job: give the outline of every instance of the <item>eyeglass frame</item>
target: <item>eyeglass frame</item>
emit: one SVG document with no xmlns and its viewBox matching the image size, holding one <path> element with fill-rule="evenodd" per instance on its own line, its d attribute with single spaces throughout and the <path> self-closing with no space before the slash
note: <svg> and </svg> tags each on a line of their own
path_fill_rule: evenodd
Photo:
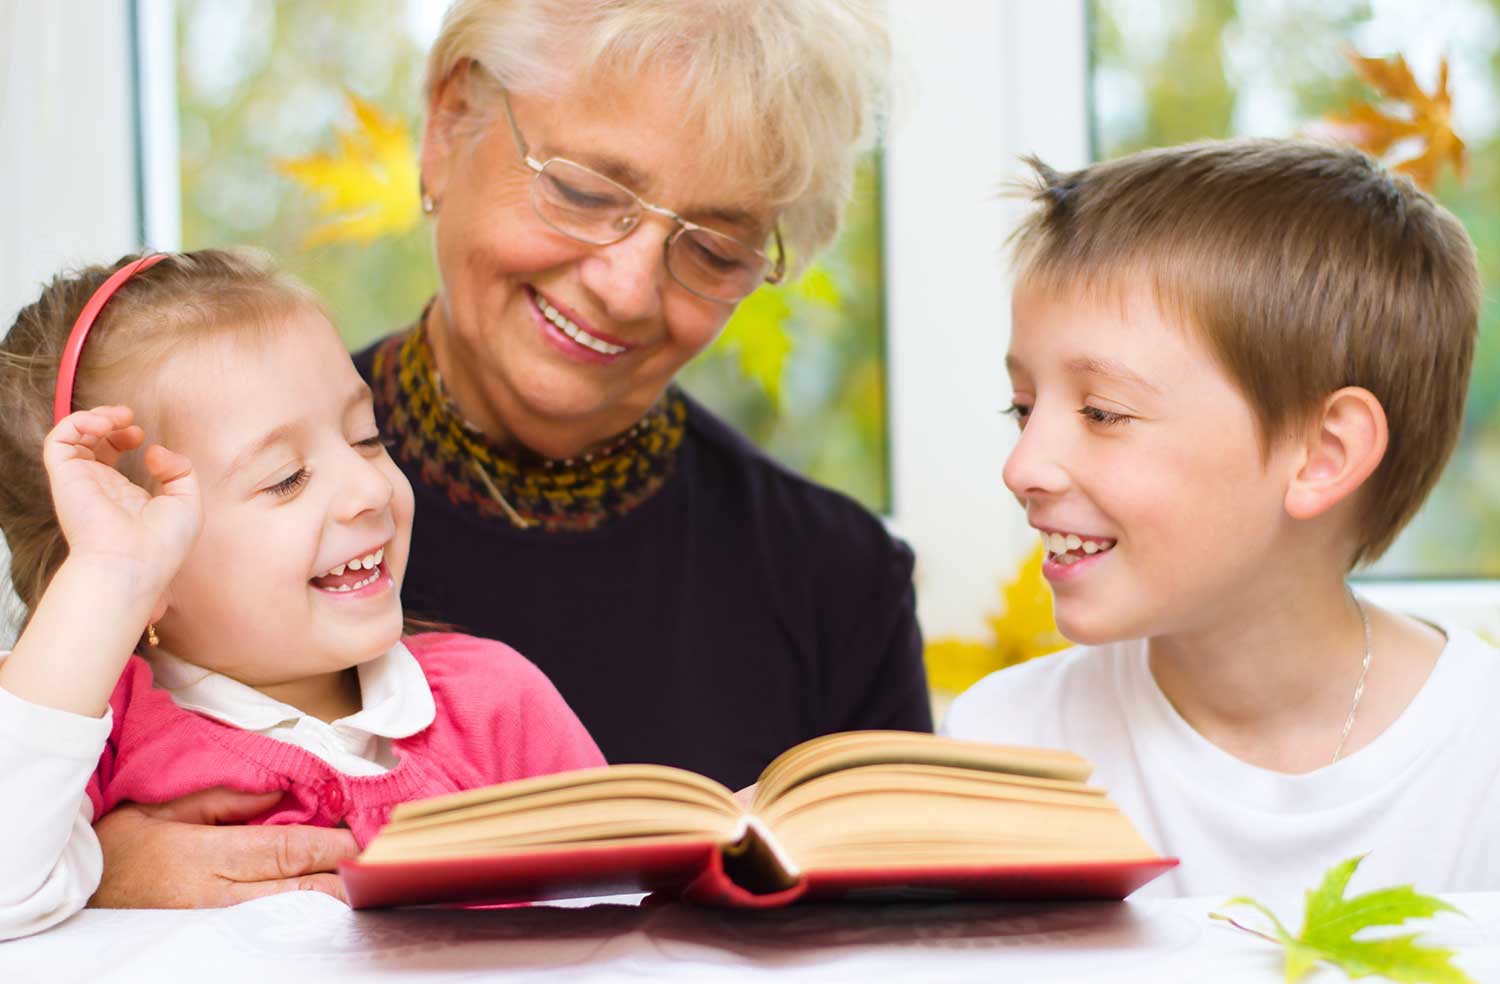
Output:
<svg viewBox="0 0 1500 984">
<path fill-rule="evenodd" d="M 736 304 L 753 293 L 755 288 L 735 300 L 711 297 L 683 282 L 673 269 L 669 258 L 672 244 L 687 231 L 700 231 L 729 240 L 758 256 L 771 266 L 762 281 L 776 286 L 784 280 L 786 264 L 785 250 L 778 224 L 774 226 L 772 235 L 776 252 L 774 261 L 766 252 L 724 232 L 693 222 L 670 209 L 647 201 L 631 189 L 587 166 L 567 158 L 552 157 L 540 162 L 531 155 L 529 145 L 515 120 L 507 89 L 501 88 L 500 94 L 521 161 L 533 172 L 530 198 L 533 211 L 550 228 L 574 241 L 594 246 L 607 246 L 623 241 L 642 225 L 638 220 L 615 239 L 599 243 L 584 239 L 560 229 L 542 214 L 536 202 L 536 184 L 547 165 L 558 162 L 578 168 L 612 185 L 631 198 L 641 210 L 669 219 L 678 227 L 664 242 L 662 261 L 675 283 L 696 296 L 716 303 Z"/>
</svg>

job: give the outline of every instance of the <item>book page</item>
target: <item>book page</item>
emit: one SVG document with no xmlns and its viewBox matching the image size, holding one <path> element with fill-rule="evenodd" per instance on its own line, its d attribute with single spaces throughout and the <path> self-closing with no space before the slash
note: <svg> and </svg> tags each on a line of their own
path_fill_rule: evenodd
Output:
<svg viewBox="0 0 1500 984">
<path fill-rule="evenodd" d="M 1101 789 L 1071 782 L 999 775 L 940 767 L 869 766 L 826 775 L 794 788 L 769 807 L 765 818 L 779 842 L 803 871 L 841 867 L 914 866 L 1022 863 L 1063 863 L 1156 858 L 1155 853 Z"/>
<path fill-rule="evenodd" d="M 753 801 L 753 812 L 764 816 L 769 805 L 796 785 L 836 771 L 883 763 L 921 764 L 1080 782 L 1092 774 L 1092 764 L 1076 754 L 1060 750 L 1027 748 L 957 740 L 922 733 L 895 731 L 856 731 L 825 736 L 798 745 L 779 756 L 762 772 Z"/>
</svg>

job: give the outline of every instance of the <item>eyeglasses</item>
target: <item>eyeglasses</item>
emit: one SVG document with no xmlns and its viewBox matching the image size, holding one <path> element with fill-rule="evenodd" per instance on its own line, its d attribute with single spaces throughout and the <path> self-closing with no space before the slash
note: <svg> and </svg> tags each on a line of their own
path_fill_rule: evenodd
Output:
<svg viewBox="0 0 1500 984">
<path fill-rule="evenodd" d="M 690 221 L 667 208 L 646 201 L 617 182 L 579 163 L 555 157 L 540 162 L 530 155 L 529 148 L 516 123 L 507 92 L 501 94 L 520 157 L 534 173 L 530 199 L 537 216 L 553 230 L 579 242 L 600 246 L 616 243 L 631 235 L 648 212 L 670 219 L 677 228 L 664 244 L 664 264 L 674 280 L 693 294 L 717 302 L 734 304 L 754 291 L 763 282 L 780 283 L 785 273 L 785 255 L 779 229 L 772 230 L 776 259 L 742 241 Z"/>
</svg>

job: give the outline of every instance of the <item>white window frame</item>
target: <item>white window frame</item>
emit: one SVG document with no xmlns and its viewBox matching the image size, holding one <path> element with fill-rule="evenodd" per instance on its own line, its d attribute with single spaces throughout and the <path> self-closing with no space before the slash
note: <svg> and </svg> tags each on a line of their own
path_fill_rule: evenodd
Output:
<svg viewBox="0 0 1500 984">
<path fill-rule="evenodd" d="M 1062 170 L 1090 160 L 1088 15 L 1086 0 L 990 0 L 956 3 L 892 0 L 894 39 L 912 82 L 886 142 L 885 215 L 893 528 L 911 542 L 918 555 L 919 612 L 927 639 L 948 635 L 985 639 L 984 619 L 1000 606 L 1000 584 L 1011 579 L 1036 538 L 1001 482 L 1002 463 L 1015 441 L 1014 423 L 1000 415 L 1010 391 L 1002 362 L 1009 334 L 1009 282 L 1000 248 L 1016 217 L 1017 204 L 995 200 L 1001 180 L 1019 175 L 1018 157 L 1032 152 Z M 1453 622 L 1500 641 L 1500 579 L 1406 580 L 1356 577 L 1355 588 L 1376 604 L 1441 622 Z"/>
<path fill-rule="evenodd" d="M 887 135 L 884 188 L 892 527 L 917 550 L 920 616 L 928 639 L 952 634 L 982 639 L 1000 592 L 1036 539 L 1001 483 L 1001 466 L 1014 441 L 1014 425 L 1001 415 L 1009 393 L 1002 362 L 1009 332 L 1009 282 L 1001 249 L 1020 204 L 997 197 L 1003 179 L 1020 176 L 1019 157 L 1033 152 L 1057 167 L 1079 167 L 1089 159 L 1087 14 L 1085 0 L 1047 2 L 890 0 L 898 60 L 897 109 Z M 180 246 L 173 0 L 81 0 L 58 6 L 0 0 L 0 34 L 28 40 L 10 51 L 8 94 L 0 112 L 0 186 L 9 190 L 12 236 L 0 239 L 1 297 L 8 317 L 52 272 L 69 263 L 107 259 L 141 245 L 170 250 Z M 1466 625 L 1500 639 L 1500 580 L 1399 581 L 1360 579 L 1359 589 L 1378 604 Z M 130 20 L 132 10 L 141 49 L 138 106 L 132 107 Z M 141 202 L 137 203 L 135 111 L 140 123 Z"/>
</svg>

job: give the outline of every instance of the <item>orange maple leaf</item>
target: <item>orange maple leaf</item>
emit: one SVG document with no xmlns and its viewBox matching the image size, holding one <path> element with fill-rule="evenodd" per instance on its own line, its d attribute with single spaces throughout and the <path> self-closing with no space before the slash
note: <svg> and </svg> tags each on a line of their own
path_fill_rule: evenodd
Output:
<svg viewBox="0 0 1500 984">
<path fill-rule="evenodd" d="M 1416 153 L 1388 164 L 1423 188 L 1431 191 L 1443 162 L 1450 163 L 1461 178 L 1466 172 L 1466 147 L 1452 127 L 1452 105 L 1447 57 L 1441 58 L 1437 83 L 1431 94 L 1420 88 L 1403 56 L 1398 53 L 1387 59 L 1365 57 L 1350 49 L 1344 53 L 1360 77 L 1381 93 L 1379 103 L 1364 102 L 1355 104 L 1345 114 L 1325 116 L 1322 130 L 1337 139 L 1345 140 L 1382 159 L 1394 149 L 1416 148 Z"/>
</svg>

